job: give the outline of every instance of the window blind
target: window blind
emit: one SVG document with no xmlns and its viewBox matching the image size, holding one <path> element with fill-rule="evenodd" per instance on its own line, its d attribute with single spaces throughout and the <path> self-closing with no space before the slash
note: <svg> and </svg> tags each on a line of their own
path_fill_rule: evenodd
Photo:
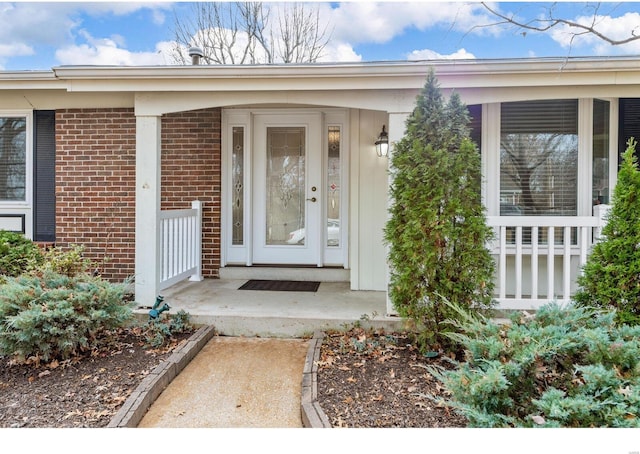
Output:
<svg viewBox="0 0 640 454">
<path fill-rule="evenodd" d="M 500 164 L 500 215 L 527 215 L 532 216 L 577 215 L 578 119 L 578 100 L 542 100 L 534 101 L 503 103 L 501 107 Z"/>
</svg>

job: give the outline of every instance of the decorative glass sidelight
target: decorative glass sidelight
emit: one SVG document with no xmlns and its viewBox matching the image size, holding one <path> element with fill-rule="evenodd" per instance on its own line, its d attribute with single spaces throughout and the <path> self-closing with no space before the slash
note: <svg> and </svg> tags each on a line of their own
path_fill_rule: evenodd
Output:
<svg viewBox="0 0 640 454">
<path fill-rule="evenodd" d="M 267 127 L 266 200 L 266 245 L 305 245 L 305 237 L 305 131 L 305 127 Z"/>
<path fill-rule="evenodd" d="M 233 127 L 232 132 L 232 187 L 233 191 L 232 214 L 232 245 L 243 245 L 244 227 L 244 133 L 244 127 Z"/>
<path fill-rule="evenodd" d="M 340 199 L 341 179 L 340 166 L 341 131 L 340 126 L 328 126 L 328 148 L 327 191 L 327 247 L 336 247 L 340 246 Z"/>
</svg>

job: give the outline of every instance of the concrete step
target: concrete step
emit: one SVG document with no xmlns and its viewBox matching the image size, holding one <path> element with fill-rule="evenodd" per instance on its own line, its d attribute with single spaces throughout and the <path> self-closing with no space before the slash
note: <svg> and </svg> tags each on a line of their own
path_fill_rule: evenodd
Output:
<svg viewBox="0 0 640 454">
<path fill-rule="evenodd" d="M 350 282 L 350 270 L 342 268 L 294 267 L 279 267 L 257 266 L 245 267 L 247 266 L 228 266 L 220 269 L 220 279 L 241 280 L 257 279 L 270 280 L 288 280 L 309 281 L 332 282 Z"/>
</svg>

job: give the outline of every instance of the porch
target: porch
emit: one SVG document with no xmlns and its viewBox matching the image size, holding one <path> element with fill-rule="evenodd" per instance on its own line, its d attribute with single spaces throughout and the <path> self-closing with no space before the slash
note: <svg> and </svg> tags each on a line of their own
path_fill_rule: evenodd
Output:
<svg viewBox="0 0 640 454">
<path fill-rule="evenodd" d="M 238 266 L 220 268 L 220 279 L 203 279 L 201 272 L 201 242 L 202 204 L 194 200 L 191 210 L 161 210 L 159 226 L 160 236 L 159 276 L 156 295 L 161 292 L 174 311 L 184 310 L 192 315 L 195 324 L 214 324 L 222 334 L 261 336 L 301 336 L 319 329 L 341 328 L 358 322 L 372 326 L 392 328 L 402 325 L 384 291 L 351 290 L 349 270 L 341 268 Z M 528 216 L 489 216 L 487 220 L 497 235 L 489 247 L 496 261 L 495 294 L 498 310 L 534 310 L 551 301 L 569 302 L 576 288 L 577 279 L 593 244 L 599 240 L 610 205 L 598 205 L 593 208 L 593 216 L 532 217 Z M 316 292 L 239 290 L 248 279 L 297 280 L 322 282 Z"/>
<path fill-rule="evenodd" d="M 265 337 L 300 337 L 313 334 L 315 330 L 343 329 L 358 323 L 364 327 L 374 327 L 388 330 L 401 329 L 405 324 L 400 317 L 387 315 L 385 292 L 371 291 L 352 291 L 348 281 L 334 280 L 332 270 L 310 269 L 292 270 L 296 280 L 320 280 L 320 286 L 316 292 L 243 290 L 239 289 L 250 277 L 256 279 L 270 279 L 286 270 L 279 268 L 258 268 L 249 269 L 235 268 L 221 269 L 221 279 L 206 279 L 199 281 L 183 281 L 167 288 L 161 293 L 170 308 L 170 315 L 182 310 L 190 314 L 192 322 L 197 325 L 213 325 L 220 334 L 230 336 Z M 150 309 L 136 309 L 139 317 L 145 317 Z"/>
</svg>

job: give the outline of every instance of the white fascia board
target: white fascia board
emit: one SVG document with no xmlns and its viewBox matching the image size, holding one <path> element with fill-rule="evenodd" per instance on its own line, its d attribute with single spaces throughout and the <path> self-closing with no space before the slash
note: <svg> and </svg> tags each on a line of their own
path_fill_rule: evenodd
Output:
<svg viewBox="0 0 640 454">
<path fill-rule="evenodd" d="M 199 66 L 125 67 L 64 67 L 54 68 L 57 77 L 67 82 L 69 91 L 178 91 L 182 92 L 217 91 L 221 92 L 240 91 L 260 91 L 357 90 L 365 89 L 378 90 L 414 89 L 423 87 L 428 70 L 433 67 L 442 88 L 487 88 L 510 87 L 636 84 L 640 83 L 640 60 L 636 58 L 608 58 L 574 59 L 466 60 L 340 64 Z"/>
<path fill-rule="evenodd" d="M 37 89 L 66 89 L 66 84 L 58 79 L 53 71 L 0 71 L 0 90 L 14 90 Z"/>
<path fill-rule="evenodd" d="M 452 60 L 285 65 L 219 65 L 134 67 L 104 66 L 61 66 L 49 71 L 18 71 L 0 72 L 0 89 L 52 88 L 83 92 L 213 91 L 272 91 L 277 90 L 298 91 L 321 90 L 378 90 L 421 89 L 430 68 L 435 69 L 441 88 L 490 88 L 546 86 L 628 85 L 640 83 L 640 57 L 595 57 L 591 58 L 561 58 L 482 60 Z"/>
</svg>

